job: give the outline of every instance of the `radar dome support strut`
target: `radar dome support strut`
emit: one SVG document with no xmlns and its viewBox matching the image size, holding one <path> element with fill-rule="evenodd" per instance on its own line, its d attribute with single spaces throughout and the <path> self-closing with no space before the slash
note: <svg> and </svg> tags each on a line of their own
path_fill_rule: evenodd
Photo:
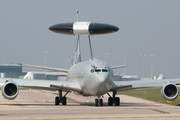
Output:
<svg viewBox="0 0 180 120">
<path fill-rule="evenodd" d="M 80 39 L 79 41 L 80 37 L 78 34 L 77 39 L 76 50 L 74 58 L 74 64 L 76 64 L 80 62 L 81 62 L 81 58 L 80 49 Z"/>
<path fill-rule="evenodd" d="M 72 64 L 76 64 L 80 62 L 81 62 L 80 43 L 80 36 L 88 36 L 90 49 L 91 56 L 91 60 L 95 59 L 93 57 L 91 42 L 90 37 L 90 36 L 95 35 L 100 35 L 113 33 L 118 31 L 119 29 L 119 28 L 113 25 L 101 23 L 91 22 L 79 22 L 79 11 L 77 10 L 76 12 L 77 16 L 77 20 L 76 22 L 62 23 L 53 25 L 49 27 L 49 31 L 50 30 L 53 32 L 68 35 L 75 35 L 77 38 L 76 50 L 74 58 L 74 63 Z"/>
<path fill-rule="evenodd" d="M 93 56 L 91 44 L 90 35 L 88 35 L 89 43 L 91 56 L 91 60 L 93 60 Z"/>
</svg>

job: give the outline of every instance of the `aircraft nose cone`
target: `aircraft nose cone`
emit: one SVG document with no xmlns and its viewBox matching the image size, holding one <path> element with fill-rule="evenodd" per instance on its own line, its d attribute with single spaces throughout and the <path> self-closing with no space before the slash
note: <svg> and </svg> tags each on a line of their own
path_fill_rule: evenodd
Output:
<svg viewBox="0 0 180 120">
<path fill-rule="evenodd" d="M 105 75 L 98 76 L 100 77 L 98 78 L 100 82 L 103 82 L 107 80 L 108 76 L 108 75 L 105 74 Z"/>
<path fill-rule="evenodd" d="M 96 82 L 97 87 L 96 91 L 96 95 L 104 94 L 104 93 L 108 92 L 111 87 L 111 82 L 109 78 L 108 74 L 104 74 L 104 75 L 99 76 L 97 81 Z"/>
<path fill-rule="evenodd" d="M 91 35 L 96 35 L 107 34 L 116 32 L 120 29 L 119 28 L 113 25 L 100 23 L 94 23 L 92 22 L 89 27 L 89 31 Z"/>
</svg>

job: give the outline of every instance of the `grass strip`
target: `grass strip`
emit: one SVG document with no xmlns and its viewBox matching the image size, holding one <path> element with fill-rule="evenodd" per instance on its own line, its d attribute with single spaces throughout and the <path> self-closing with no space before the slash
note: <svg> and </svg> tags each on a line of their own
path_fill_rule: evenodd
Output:
<svg viewBox="0 0 180 120">
<path fill-rule="evenodd" d="M 166 100 L 164 100 L 161 94 L 161 88 L 143 88 L 145 89 L 141 89 L 131 90 L 118 92 L 118 94 L 122 94 L 131 96 L 136 97 L 137 97 L 153 101 L 167 104 L 178 106 L 180 106 L 180 96 L 177 97 L 176 100 L 172 101 L 172 103 L 167 103 Z M 179 91 L 180 93 L 180 90 Z"/>
</svg>

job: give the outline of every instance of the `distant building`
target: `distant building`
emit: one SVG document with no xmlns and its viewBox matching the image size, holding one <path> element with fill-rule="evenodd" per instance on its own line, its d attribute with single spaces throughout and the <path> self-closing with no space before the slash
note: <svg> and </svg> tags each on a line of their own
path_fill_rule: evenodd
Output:
<svg viewBox="0 0 180 120">
<path fill-rule="evenodd" d="M 20 78 L 18 77 L 23 76 L 27 73 L 26 72 L 22 72 L 22 64 L 0 64 L 0 77 L 3 78 Z"/>
<path fill-rule="evenodd" d="M 22 73 L 22 64 L 0 64 L 0 73 Z"/>
</svg>

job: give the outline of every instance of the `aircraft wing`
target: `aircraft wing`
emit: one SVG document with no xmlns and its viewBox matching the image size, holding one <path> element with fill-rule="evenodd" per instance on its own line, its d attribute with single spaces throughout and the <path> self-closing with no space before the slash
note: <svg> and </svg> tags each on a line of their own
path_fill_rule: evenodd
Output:
<svg viewBox="0 0 180 120">
<path fill-rule="evenodd" d="M 113 69 L 117 69 L 127 67 L 127 65 L 122 65 L 120 66 L 116 66 L 110 67 Z"/>
<path fill-rule="evenodd" d="M 143 88 L 152 87 L 160 87 L 164 85 L 165 84 L 173 83 L 177 85 L 180 85 L 180 78 L 178 79 L 170 79 L 154 80 L 140 80 L 124 81 L 114 81 L 111 89 L 109 90 L 112 91 L 114 90 L 121 91 L 135 89 Z"/>
<path fill-rule="evenodd" d="M 6 82 L 10 82 L 14 83 L 19 87 L 37 88 L 38 89 L 48 90 L 57 91 L 55 90 L 70 91 L 80 92 L 82 91 L 78 83 L 78 81 L 59 81 L 45 80 L 41 80 L 27 79 L 23 79 L 7 78 L 0 78 L 0 86 L 2 87 Z"/>
<path fill-rule="evenodd" d="M 25 64 L 25 66 L 37 68 L 48 70 L 56 71 L 61 72 L 68 73 L 68 70 L 66 69 L 53 68 L 49 67 L 39 66 L 33 65 Z"/>
</svg>

